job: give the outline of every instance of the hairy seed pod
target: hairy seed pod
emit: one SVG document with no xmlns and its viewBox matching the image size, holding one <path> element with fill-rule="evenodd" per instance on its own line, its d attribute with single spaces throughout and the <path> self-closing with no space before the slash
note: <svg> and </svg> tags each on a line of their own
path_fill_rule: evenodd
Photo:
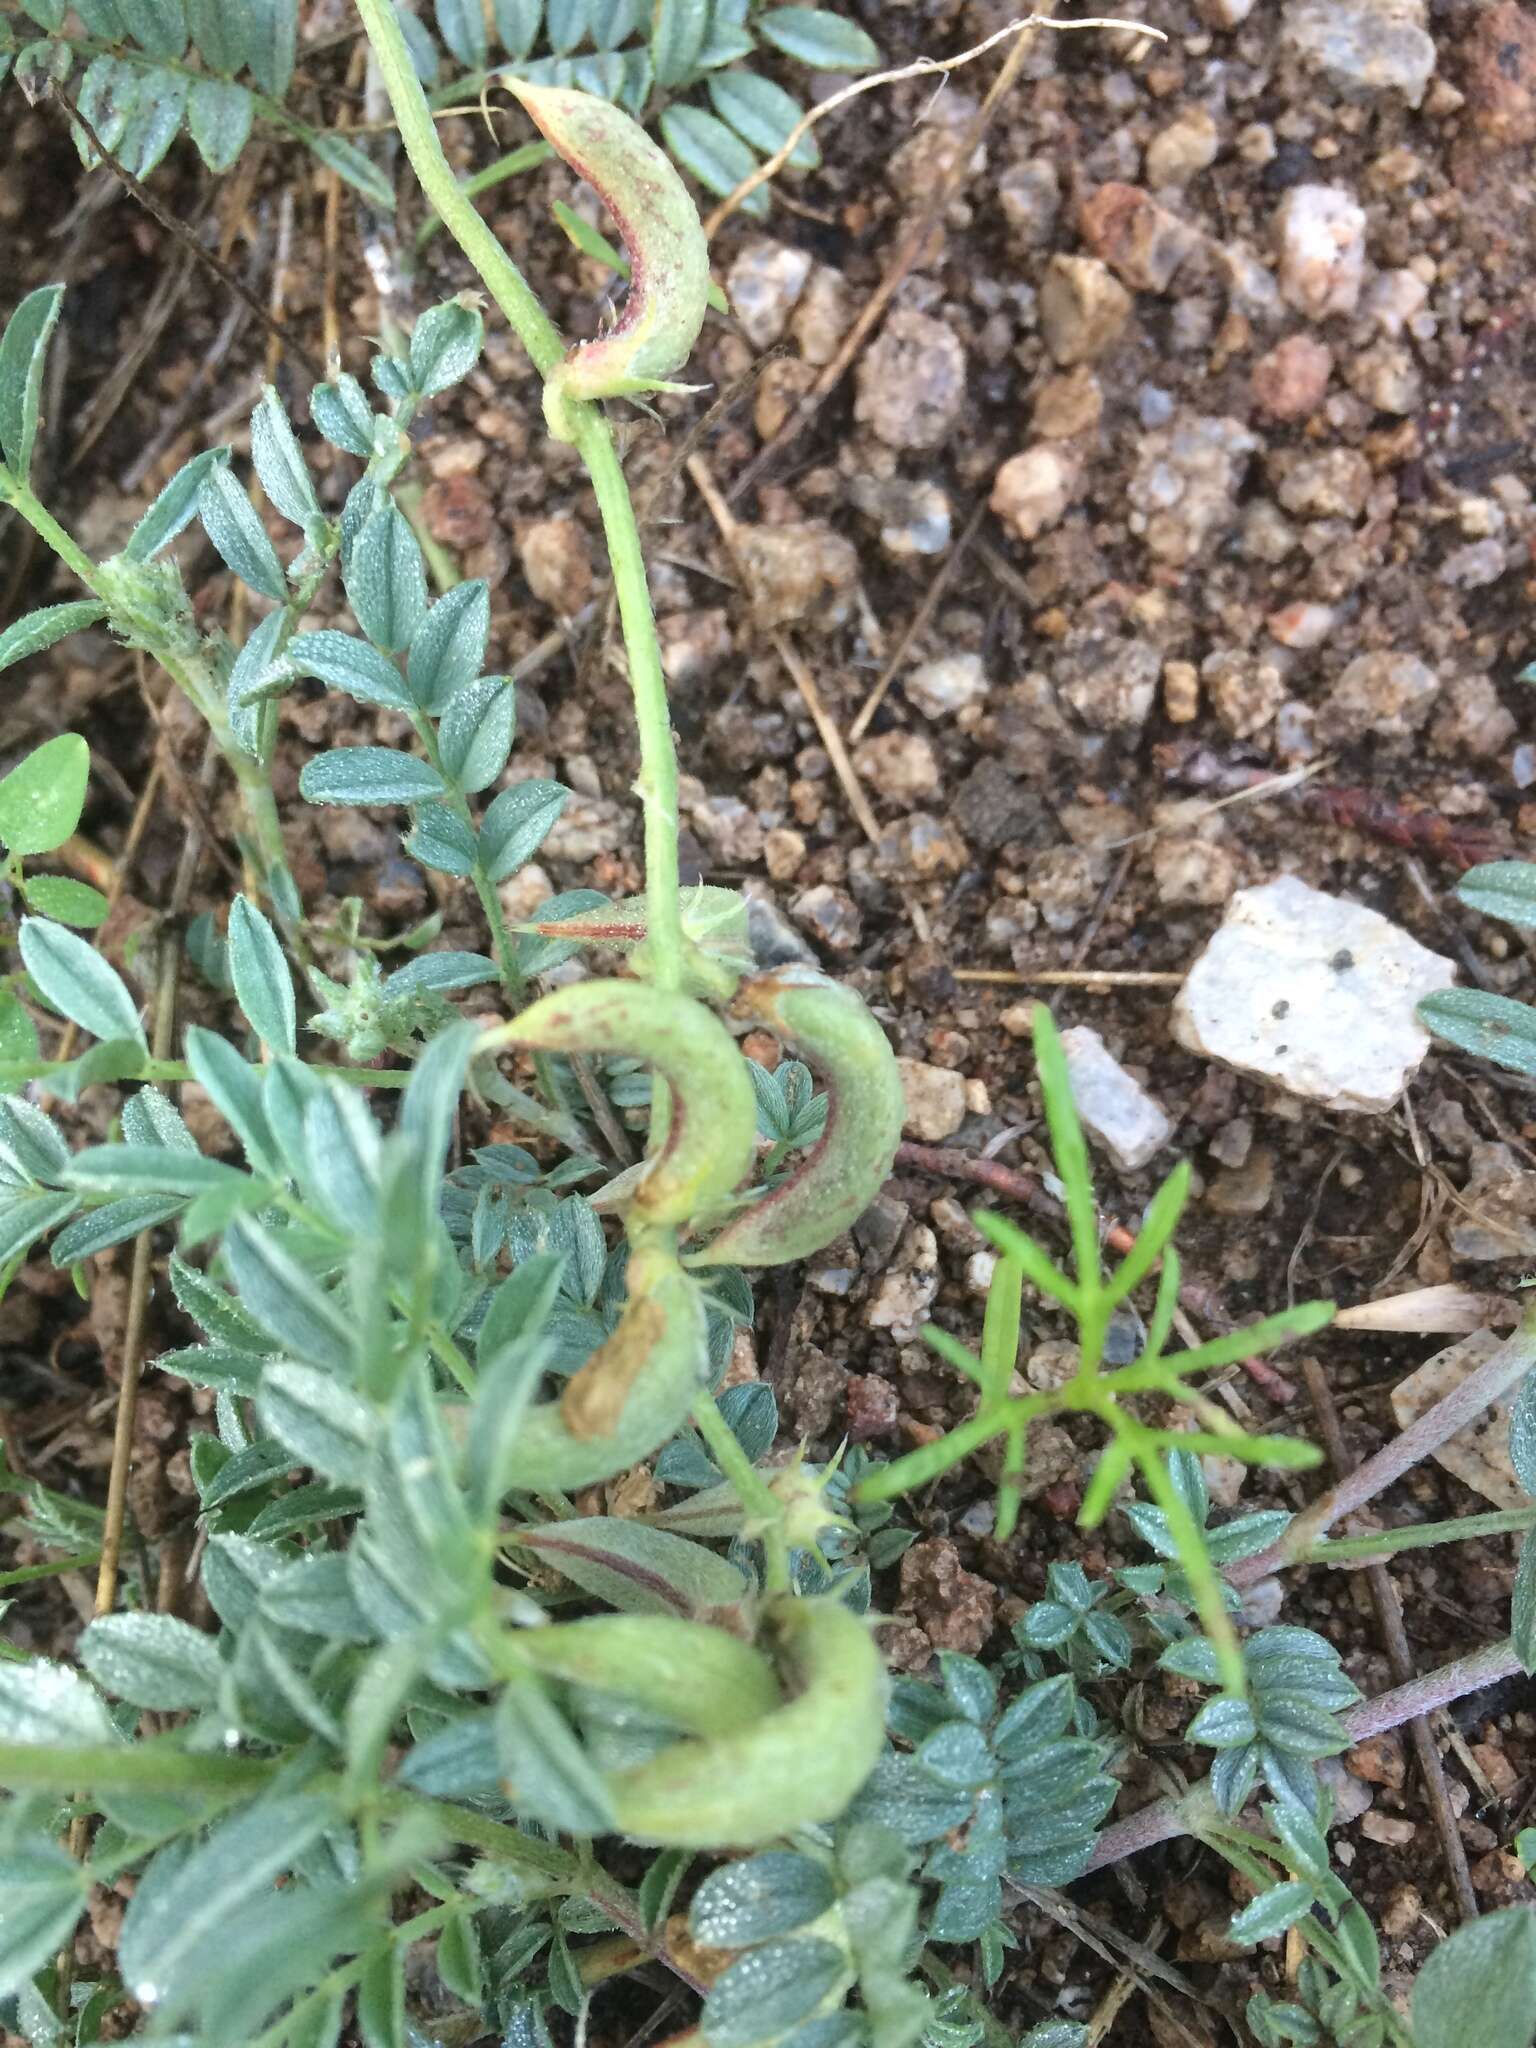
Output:
<svg viewBox="0 0 1536 2048">
<path fill-rule="evenodd" d="M 650 1456 L 681 1426 L 691 1403 L 708 1380 L 707 1326 L 702 1292 L 670 1252 L 648 1248 L 634 1250 L 628 1268 L 628 1300 L 614 1335 L 599 1347 L 570 1385 L 587 1376 L 588 1393 L 577 1411 L 586 1428 L 573 1428 L 564 1398 L 536 1406 L 526 1417 L 502 1474 L 507 1490 L 570 1491 L 602 1481 Z"/>
<path fill-rule="evenodd" d="M 788 966 L 742 984 L 733 1013 L 769 1028 L 828 1083 L 829 1105 L 825 1131 L 776 1191 L 742 1211 L 691 1263 L 706 1265 L 768 1266 L 808 1258 L 848 1228 L 877 1196 L 891 1170 L 904 1118 L 904 1101 L 898 1068 L 884 1033 L 856 993 L 811 969 Z"/>
<path fill-rule="evenodd" d="M 775 1600 L 768 1608 L 765 1631 L 773 1645 L 788 1702 L 749 1727 L 712 1741 L 688 1740 L 672 1746 L 646 1763 L 610 1777 L 608 1787 L 619 1828 L 634 1841 L 687 1848 L 750 1847 L 782 1837 L 800 1827 L 831 1821 L 843 1812 L 878 1761 L 883 1741 L 885 1675 L 869 1626 L 834 1597 Z"/>
<path fill-rule="evenodd" d="M 663 1076 L 670 1090 L 670 1113 L 665 1138 L 632 1191 L 631 1210 L 636 1222 L 677 1226 L 717 1208 L 747 1174 L 755 1152 L 757 1112 L 746 1067 L 724 1025 L 697 1000 L 634 981 L 606 980 L 579 983 L 547 995 L 482 1042 L 483 1051 L 509 1042 L 557 1052 L 623 1054 L 646 1060 Z"/>
<path fill-rule="evenodd" d="M 762 1651 L 720 1628 L 667 1616 L 605 1615 L 518 1631 L 502 1645 L 507 1662 L 548 1677 L 614 1694 L 703 1738 L 729 1735 L 758 1722 L 784 1704 L 772 1663 Z"/>
<path fill-rule="evenodd" d="M 617 224 L 631 267 L 631 281 L 620 319 L 603 337 L 576 347 L 548 376 L 544 390 L 545 419 L 555 439 L 573 439 L 569 402 L 693 389 L 670 381 L 690 356 L 703 322 L 709 287 L 708 249 L 695 206 L 673 164 L 630 116 L 610 103 L 579 91 L 537 86 L 512 78 L 504 80 L 559 155 L 593 187 Z"/>
</svg>

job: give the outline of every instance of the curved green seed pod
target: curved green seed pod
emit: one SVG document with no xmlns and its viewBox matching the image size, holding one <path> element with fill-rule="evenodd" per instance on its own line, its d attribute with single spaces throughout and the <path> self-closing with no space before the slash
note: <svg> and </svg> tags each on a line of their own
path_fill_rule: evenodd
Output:
<svg viewBox="0 0 1536 2048">
<path fill-rule="evenodd" d="M 668 380 L 686 363 L 702 326 L 709 288 L 708 250 L 695 206 L 673 164 L 630 116 L 606 101 L 578 91 L 536 86 L 509 77 L 505 82 L 559 155 L 593 187 L 617 223 L 631 267 L 631 282 L 619 321 L 600 339 L 579 345 L 548 375 L 544 390 L 545 419 L 555 439 L 572 440 L 570 401 L 693 389 Z"/>
<path fill-rule="evenodd" d="M 742 984 L 733 1012 L 769 1028 L 829 1084 L 829 1109 L 824 1133 L 779 1188 L 738 1215 L 691 1263 L 761 1267 L 808 1258 L 849 1227 L 877 1196 L 891 1170 L 904 1118 L 904 1099 L 897 1064 L 882 1029 L 855 992 L 813 970 L 789 966 Z"/>
<path fill-rule="evenodd" d="M 703 1738 L 726 1736 L 762 1720 L 784 1704 L 773 1666 L 764 1653 L 721 1628 L 663 1616 L 606 1615 L 519 1631 L 503 1642 L 505 1662 L 561 1681 L 612 1693 Z"/>
<path fill-rule="evenodd" d="M 644 1059 L 662 1075 L 670 1089 L 670 1114 L 665 1138 L 633 1190 L 630 1207 L 637 1221 L 678 1226 L 719 1206 L 746 1175 L 755 1156 L 756 1106 L 745 1065 L 724 1025 L 697 1000 L 631 981 L 582 982 L 547 995 L 481 1042 L 481 1051 L 510 1042 L 558 1052 L 623 1054 Z"/>
<path fill-rule="evenodd" d="M 673 1745 L 645 1764 L 612 1776 L 607 1784 L 618 1826 L 631 1839 L 652 1844 L 693 1848 L 757 1845 L 841 1815 L 876 1764 L 883 1744 L 885 1674 L 869 1625 L 835 1598 L 783 1599 L 771 1604 L 767 1618 L 786 1690 L 797 1695 L 750 1727 L 712 1741 L 690 1740 Z"/>
<path fill-rule="evenodd" d="M 692 1402 L 708 1379 L 707 1329 L 702 1291 L 669 1252 L 643 1248 L 632 1253 L 628 1275 L 629 1298 L 616 1331 L 569 1383 L 561 1400 L 537 1405 L 526 1417 L 501 1476 L 507 1490 L 570 1491 L 605 1480 L 650 1456 L 680 1427 Z M 585 1379 L 585 1392 L 572 1398 L 575 1388 Z"/>
</svg>

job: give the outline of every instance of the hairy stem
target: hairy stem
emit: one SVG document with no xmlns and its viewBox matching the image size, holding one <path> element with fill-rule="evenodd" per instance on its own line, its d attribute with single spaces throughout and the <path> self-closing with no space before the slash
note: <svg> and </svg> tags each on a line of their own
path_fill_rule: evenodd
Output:
<svg viewBox="0 0 1536 2048">
<path fill-rule="evenodd" d="M 747 1532 L 760 1535 L 764 1543 L 766 1588 L 771 1592 L 787 1592 L 790 1587 L 789 1557 L 782 1506 L 745 1452 L 709 1394 L 702 1394 L 694 1403 L 690 1415 L 712 1457 L 736 1492 L 746 1516 Z"/>
<path fill-rule="evenodd" d="M 649 960 L 655 985 L 667 990 L 682 985 L 684 954 L 677 846 L 677 766 L 660 656 L 635 515 L 607 421 L 598 407 L 572 402 L 575 444 L 591 478 L 602 517 L 629 663 L 641 757 L 638 791 L 644 808 Z M 426 198 L 473 265 L 489 293 L 506 316 L 540 374 L 546 378 L 565 353 L 561 337 L 527 283 L 456 178 L 442 150 L 430 111 L 389 0 L 356 0 L 409 159 Z"/>
<path fill-rule="evenodd" d="M 10 504 L 62 562 L 107 607 L 109 624 L 159 664 L 180 688 L 208 726 L 239 787 L 253 846 L 257 853 L 263 880 L 286 869 L 286 855 L 276 803 L 265 770 L 238 746 L 231 730 L 223 692 L 210 669 L 161 637 L 130 626 L 118 616 L 110 592 L 102 587 L 96 565 L 66 529 L 51 515 L 25 483 L 0 466 L 0 503 Z"/>
</svg>

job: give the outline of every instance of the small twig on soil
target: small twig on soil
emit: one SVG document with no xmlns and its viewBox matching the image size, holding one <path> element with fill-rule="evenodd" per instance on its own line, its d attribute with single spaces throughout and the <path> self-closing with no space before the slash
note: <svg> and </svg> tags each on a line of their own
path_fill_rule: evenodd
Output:
<svg viewBox="0 0 1536 2048">
<path fill-rule="evenodd" d="M 861 781 L 848 754 L 838 727 L 827 711 L 813 675 L 786 634 L 774 627 L 765 632 L 804 700 L 859 827 L 873 845 L 879 846 L 882 835 Z M 688 457 L 686 468 L 717 525 L 749 603 L 755 599 L 750 567 L 740 546 L 739 526 L 701 456 Z"/>
<path fill-rule="evenodd" d="M 1014 40 L 992 85 L 958 145 L 952 167 L 902 237 L 884 276 L 861 310 L 832 359 L 778 431 L 740 475 L 727 496 L 734 504 L 754 488 L 764 471 L 806 429 L 857 358 L 902 283 L 928 244 L 934 227 L 969 173 L 969 164 L 1001 104 L 1017 78 L 1030 44 L 1022 35 Z"/>
<path fill-rule="evenodd" d="M 1039 27 L 1068 32 L 1083 29 L 1128 29 L 1166 42 L 1165 33 L 1138 21 L 1109 18 L 1094 18 L 1059 21 L 1045 15 L 1034 14 L 1008 23 L 974 47 L 954 57 L 941 60 L 923 56 L 904 66 L 857 80 L 810 110 L 791 130 L 779 150 L 744 178 L 703 221 L 706 238 L 711 240 L 719 228 L 751 193 L 769 181 L 787 164 L 801 141 L 819 122 L 856 97 L 871 90 L 917 77 L 948 73 L 975 61 L 1005 40 Z"/>
<path fill-rule="evenodd" d="M 1221 787 L 1231 796 L 1272 786 L 1275 794 L 1294 785 L 1300 801 L 1340 828 L 1357 831 L 1397 847 L 1437 857 L 1463 869 L 1501 857 L 1509 848 L 1500 834 L 1426 808 L 1416 808 L 1361 786 L 1335 786 L 1283 776 L 1277 778 L 1267 769 L 1236 766 L 1191 743 L 1174 742 L 1154 750 L 1155 757 L 1169 778 L 1196 788 Z"/>
<path fill-rule="evenodd" d="M 301 365 L 312 382 L 322 382 L 326 374 L 322 365 L 294 338 L 290 330 L 274 322 L 258 295 L 219 257 L 201 243 L 193 232 L 159 201 L 106 147 L 72 96 L 57 79 L 51 88 L 73 121 L 77 123 L 100 158 L 135 199 L 166 232 L 193 252 L 219 279 L 226 289 L 240 297 Z"/>
<path fill-rule="evenodd" d="M 1079 987 L 1091 992 L 1124 987 L 1176 987 L 1185 982 L 1187 971 L 1055 969 L 1026 972 L 978 969 L 957 969 L 954 975 L 956 982 L 1008 986 L 1056 986 Z"/>
<path fill-rule="evenodd" d="M 1442 1761 L 1427 1715 L 1416 1714 L 1408 1725 L 1462 1921 L 1478 1918 L 1479 1910 L 1469 1873 L 1463 1841 L 1448 1796 Z M 1393 1677 L 1400 1686 L 1414 1677 L 1413 1660 L 1403 1621 L 1401 1602 L 1395 1582 L 1385 1563 L 1377 1562 L 1364 1568 Z M 1326 1373 L 1315 1358 L 1303 1359 L 1302 1372 L 1314 1405 L 1319 1430 L 1336 1478 L 1343 1480 L 1353 1468 Z"/>
<path fill-rule="evenodd" d="M 1522 1669 L 1511 1639 L 1505 1638 L 1366 1702 L 1340 1716 L 1340 1723 L 1352 1746 L 1396 1728 L 1416 1716 L 1428 1714 L 1500 1682 Z M 1204 1820 L 1215 1817 L 1214 1803 L 1203 1780 L 1180 1800 L 1160 1798 L 1104 1831 L 1095 1845 L 1088 1869 L 1104 1869 L 1142 1850 L 1197 1831 Z"/>
<path fill-rule="evenodd" d="M 980 527 L 988 507 L 983 503 L 974 509 L 961 533 L 932 579 L 917 610 L 851 724 L 848 733 L 849 743 L 856 743 L 863 737 L 895 678 L 906 662 L 909 652 L 926 628 Z"/>
<path fill-rule="evenodd" d="M 1226 1575 L 1230 1583 L 1242 1589 L 1298 1560 L 1337 1521 L 1358 1511 L 1517 1385 L 1536 1364 L 1536 1310 L 1529 1310 L 1513 1334 L 1443 1398 L 1327 1492 L 1313 1507 L 1295 1518 L 1281 1538 L 1266 1551 L 1232 1565 Z"/>
</svg>

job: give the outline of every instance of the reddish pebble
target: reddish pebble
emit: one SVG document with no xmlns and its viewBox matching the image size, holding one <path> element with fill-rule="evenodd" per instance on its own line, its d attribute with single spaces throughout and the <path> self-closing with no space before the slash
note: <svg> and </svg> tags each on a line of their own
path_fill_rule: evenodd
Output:
<svg viewBox="0 0 1536 2048">
<path fill-rule="evenodd" d="M 437 480 L 427 487 L 421 499 L 421 516 L 429 534 L 442 545 L 461 551 L 481 545 L 490 539 L 494 522 L 492 501 L 485 486 L 474 475 L 459 475 Z"/>
<path fill-rule="evenodd" d="M 1331 351 L 1313 337 L 1297 334 L 1282 341 L 1255 364 L 1251 376 L 1252 397 L 1261 411 L 1278 420 L 1303 419 L 1316 410 L 1324 395 L 1333 366 Z"/>
<path fill-rule="evenodd" d="M 1162 293 L 1198 239 L 1190 227 L 1140 188 L 1114 181 L 1099 186 L 1082 206 L 1079 223 L 1083 239 L 1092 252 L 1108 264 L 1130 288 Z"/>
<path fill-rule="evenodd" d="M 1513 0 L 1502 0 L 1502 4 L 1475 14 L 1467 41 L 1464 65 L 1467 100 L 1473 124 L 1488 140 L 1501 145 L 1520 145 L 1536 141 L 1536 16 Z"/>
<path fill-rule="evenodd" d="M 847 1385 L 847 1434 L 851 1442 L 857 1443 L 891 1435 L 896 1430 L 899 1418 L 899 1403 L 895 1388 L 886 1380 L 876 1375 L 851 1375 Z"/>
</svg>

